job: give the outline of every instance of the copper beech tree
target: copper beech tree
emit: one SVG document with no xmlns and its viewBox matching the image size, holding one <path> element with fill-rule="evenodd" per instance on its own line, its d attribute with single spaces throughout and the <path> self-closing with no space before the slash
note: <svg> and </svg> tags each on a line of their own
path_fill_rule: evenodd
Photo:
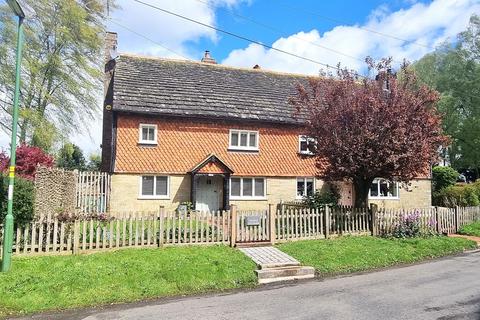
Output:
<svg viewBox="0 0 480 320">
<path fill-rule="evenodd" d="M 317 157 L 317 166 L 326 181 L 350 181 L 354 187 L 356 207 L 365 207 L 368 203 L 368 194 L 370 186 L 375 178 L 383 178 L 393 181 L 407 183 L 416 177 L 429 175 L 430 164 L 437 160 L 439 147 L 445 144 L 448 140 L 442 133 L 440 115 L 435 108 L 439 96 L 437 92 L 425 86 L 419 85 L 414 74 L 405 63 L 398 73 L 398 77 L 390 72 L 391 59 L 383 59 L 377 63 L 368 57 L 366 61 L 370 70 L 374 70 L 377 75 L 375 79 L 366 78 L 360 79 L 347 69 L 339 69 L 336 78 L 310 78 L 308 84 L 297 84 L 297 94 L 289 100 L 303 116 L 307 116 L 307 134 L 317 140 L 313 151 Z"/>
</svg>

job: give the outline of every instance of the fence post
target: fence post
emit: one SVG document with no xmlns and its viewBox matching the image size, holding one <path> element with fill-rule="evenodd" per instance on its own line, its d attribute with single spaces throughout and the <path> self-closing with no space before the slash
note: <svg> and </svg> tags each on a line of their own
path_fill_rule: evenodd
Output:
<svg viewBox="0 0 480 320">
<path fill-rule="evenodd" d="M 79 228 L 80 227 L 79 222 L 78 220 L 75 220 L 74 223 L 73 243 L 73 254 L 78 254 L 79 248 L 79 239 L 80 235 Z"/>
<path fill-rule="evenodd" d="M 165 207 L 163 206 L 159 206 L 159 233 L 158 246 L 161 247 L 164 245 L 164 227 Z"/>
<path fill-rule="evenodd" d="M 230 206 L 231 216 L 231 233 L 230 237 L 231 247 L 235 247 L 236 243 L 237 229 L 237 207 L 236 205 L 232 205 Z"/>
<path fill-rule="evenodd" d="M 273 246 L 275 244 L 276 236 L 275 224 L 276 218 L 276 205 L 274 204 L 269 204 L 269 219 L 270 241 Z"/>
<path fill-rule="evenodd" d="M 379 205 L 371 203 L 373 204 L 370 204 L 371 222 L 371 230 L 372 236 L 377 236 L 378 234 L 378 223 L 377 218 L 378 206 Z M 368 208 L 366 208 L 367 210 L 368 213 Z"/>
<path fill-rule="evenodd" d="M 454 221 L 455 225 L 455 233 L 457 233 L 459 229 L 458 221 L 459 209 L 460 209 L 459 206 L 456 206 L 455 209 Z"/>
<path fill-rule="evenodd" d="M 440 223 L 439 214 L 439 210 L 438 206 L 436 206 L 434 207 L 435 213 L 436 227 L 436 231 L 439 235 L 441 233 L 440 228 L 441 230 Z"/>
<path fill-rule="evenodd" d="M 325 205 L 324 215 L 324 219 L 325 223 L 324 222 L 325 229 L 325 233 L 324 234 L 326 239 L 330 238 L 329 237 L 330 227 L 330 210 L 328 205 Z"/>
</svg>

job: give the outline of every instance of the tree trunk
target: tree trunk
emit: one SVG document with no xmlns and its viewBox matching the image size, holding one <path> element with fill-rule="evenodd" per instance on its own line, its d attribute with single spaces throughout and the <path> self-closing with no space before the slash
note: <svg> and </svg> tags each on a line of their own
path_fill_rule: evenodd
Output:
<svg viewBox="0 0 480 320">
<path fill-rule="evenodd" d="M 361 177 L 353 179 L 354 192 L 355 196 L 354 206 L 357 208 L 363 208 L 368 206 L 368 198 L 369 190 L 374 178 L 364 178 Z"/>
</svg>

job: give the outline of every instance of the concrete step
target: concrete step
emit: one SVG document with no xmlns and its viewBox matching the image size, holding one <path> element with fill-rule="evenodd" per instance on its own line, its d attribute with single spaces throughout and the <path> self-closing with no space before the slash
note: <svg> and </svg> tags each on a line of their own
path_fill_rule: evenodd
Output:
<svg viewBox="0 0 480 320">
<path fill-rule="evenodd" d="M 256 247 L 260 247 L 271 246 L 272 245 L 270 241 L 260 241 L 256 242 L 238 242 L 234 245 L 238 248 L 245 248 Z"/>
<path fill-rule="evenodd" d="M 263 284 L 283 281 L 303 279 L 313 278 L 315 274 L 315 271 L 313 267 L 303 266 L 285 266 L 283 267 L 279 267 L 256 270 L 258 281 L 259 284 Z"/>
<path fill-rule="evenodd" d="M 278 268 L 291 267 L 300 266 L 300 263 L 298 262 L 280 262 L 276 263 L 260 264 L 257 266 L 261 269 L 267 269 Z"/>
</svg>

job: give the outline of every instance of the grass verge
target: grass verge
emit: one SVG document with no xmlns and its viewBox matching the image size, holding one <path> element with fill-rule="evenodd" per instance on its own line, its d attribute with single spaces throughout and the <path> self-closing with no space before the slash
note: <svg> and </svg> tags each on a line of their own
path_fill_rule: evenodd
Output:
<svg viewBox="0 0 480 320">
<path fill-rule="evenodd" d="M 461 238 L 451 238 L 440 236 L 425 238 L 401 239 L 386 239 L 367 236 L 357 237 L 349 236 L 326 240 L 310 240 L 286 243 L 277 245 L 279 249 L 294 257 L 305 265 L 314 267 L 316 271 L 324 275 L 331 275 L 362 271 L 405 263 L 411 263 L 423 260 L 462 252 L 466 249 L 474 249 L 476 246 L 475 242 Z"/>
<path fill-rule="evenodd" d="M 29 258 L 14 258 L 11 273 L 0 273 L 0 318 L 10 315 L 25 314 L 49 310 L 73 308 L 139 300 L 157 297 L 197 293 L 252 286 L 256 285 L 255 264 L 240 252 L 225 246 L 191 247 L 172 247 L 161 249 L 127 249 L 114 252 L 72 256 L 49 256 Z"/>
<path fill-rule="evenodd" d="M 463 226 L 458 233 L 464 235 L 466 235 L 480 237 L 480 221 Z"/>
</svg>

